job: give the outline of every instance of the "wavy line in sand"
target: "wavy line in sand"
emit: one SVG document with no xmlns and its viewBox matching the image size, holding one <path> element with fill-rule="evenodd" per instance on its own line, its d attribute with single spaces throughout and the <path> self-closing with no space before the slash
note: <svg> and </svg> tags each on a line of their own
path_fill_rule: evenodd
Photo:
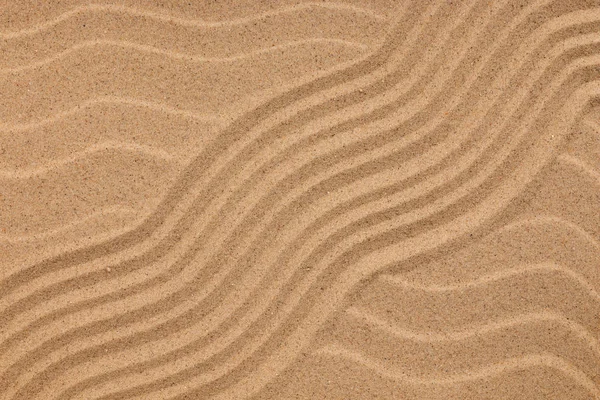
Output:
<svg viewBox="0 0 600 400">
<path fill-rule="evenodd" d="M 568 220 L 551 216 L 538 215 L 534 217 L 518 218 L 513 222 L 499 228 L 473 245 L 471 250 L 464 249 L 458 252 L 451 262 L 433 262 L 404 275 L 403 281 L 424 288 L 431 287 L 440 289 L 458 286 L 500 273 L 519 269 L 527 265 L 535 265 L 565 268 L 584 278 L 595 291 L 600 287 L 600 277 L 597 273 L 597 260 L 600 256 L 600 243 L 588 232 Z M 578 261 L 574 260 L 579 254 L 583 257 Z M 390 275 L 395 278 L 395 273 L 381 275 Z M 516 248 L 514 243 L 520 243 Z M 385 278 L 377 281 L 384 282 Z"/>
<path fill-rule="evenodd" d="M 300 46 L 314 44 L 337 44 L 350 47 L 354 47 L 364 51 L 368 49 L 369 45 L 340 39 L 318 38 L 311 38 L 290 42 L 283 44 L 228 57 L 215 57 L 211 58 L 163 50 L 154 46 L 138 44 L 126 41 L 106 40 L 107 39 L 81 42 L 55 55 L 39 61 L 17 67 L 0 69 L 0 73 L 5 74 L 13 74 L 42 67 L 57 61 L 63 60 L 72 54 L 88 49 L 92 49 L 99 46 L 118 47 L 118 48 L 135 50 L 143 53 L 154 54 L 170 58 L 174 60 L 184 61 L 198 63 L 227 63 L 252 58 L 263 54 L 276 53 L 293 50 Z"/>
<path fill-rule="evenodd" d="M 300 42 L 304 39 L 313 40 L 346 40 L 349 46 L 375 46 L 387 28 L 387 23 L 377 23 L 371 18 L 342 11 L 329 13 L 326 8 L 318 7 L 312 10 L 308 9 L 289 15 L 285 14 L 280 16 L 233 27 L 189 27 L 121 14 L 107 13 L 81 15 L 33 37 L 24 37 L 15 41 L 7 40 L 0 42 L 0 53 L 6 53 L 5 59 L 0 62 L 0 71 L 24 67 L 32 67 L 42 64 L 40 60 L 47 60 L 55 58 L 65 51 L 71 52 L 84 46 L 89 47 L 95 42 L 131 47 L 131 45 L 147 45 L 147 50 L 154 51 L 158 49 L 174 56 L 197 60 L 230 61 L 258 51 L 264 51 L 273 46 L 281 47 Z M 327 45 L 323 50 L 338 49 Z M 120 28 L 127 25 L 125 30 Z"/>
<path fill-rule="evenodd" d="M 37 69 L 9 75 L 2 81 L 2 87 L 12 94 L 13 102 L 2 106 L 5 126 L 10 122 L 21 124 L 38 119 L 42 119 L 94 97 L 108 95 L 137 98 L 150 102 L 163 101 L 173 107 L 216 115 L 226 115 L 229 123 L 276 94 L 286 92 L 290 87 L 344 66 L 366 55 L 364 51 L 335 43 L 322 44 L 306 43 L 293 51 L 277 52 L 267 52 L 251 58 L 224 63 L 192 63 L 146 52 L 142 53 L 118 47 L 96 47 L 94 51 L 73 54 L 55 63 Z M 180 91 L 174 88 L 178 84 L 185 84 L 186 90 Z M 157 84 L 135 84 L 141 82 L 156 82 Z"/>
<path fill-rule="evenodd" d="M 132 208 L 123 206 L 112 206 L 93 213 L 78 220 L 70 222 L 54 230 L 46 231 L 28 235 L 12 236 L 0 235 L 0 245 L 2 242 L 9 243 L 19 243 L 36 241 L 50 238 L 78 226 L 83 225 L 88 221 L 95 219 L 100 216 L 120 214 L 136 214 L 138 211 Z"/>
<path fill-rule="evenodd" d="M 527 299 L 504 312 L 500 311 L 512 295 L 505 292 L 511 290 L 510 281 L 505 286 L 489 288 L 488 296 L 471 293 L 459 299 L 451 297 L 445 306 L 443 297 L 420 297 L 404 291 L 379 291 L 378 287 L 372 288 L 368 296 L 374 298 L 379 294 L 386 294 L 391 300 L 371 303 L 365 301 L 351 307 L 336 318 L 329 331 L 323 332 L 321 343 L 338 343 L 346 348 L 359 350 L 365 354 L 402 368 L 407 367 L 414 375 L 442 374 L 449 371 L 460 372 L 531 352 L 553 354 L 571 362 L 585 373 L 593 377 L 600 367 L 600 348 L 597 325 L 588 321 L 578 321 L 579 317 L 555 304 L 547 307 L 531 298 L 534 302 L 531 307 L 526 305 Z M 571 293 L 575 295 L 572 308 L 578 308 L 578 303 L 589 311 L 599 309 L 587 307 L 587 300 L 575 291 L 560 292 L 568 300 Z M 518 297 L 518 292 L 524 289 L 524 296 L 528 298 L 528 292 L 535 291 L 535 282 L 528 280 L 522 286 L 519 280 L 513 296 Z M 456 325 L 454 317 L 461 319 L 460 313 L 445 311 L 460 309 L 470 316 Z M 417 315 L 410 316 L 413 310 L 424 310 L 422 319 Z M 483 306 L 474 308 L 463 304 L 471 302 Z M 545 298 L 551 299 L 553 295 L 549 290 Z M 399 305 L 398 313 L 393 312 L 395 305 Z M 559 279 L 556 288 L 561 288 Z"/>
<path fill-rule="evenodd" d="M 389 312 L 402 319 L 405 315 L 401 310 L 412 302 L 429 302 L 429 307 L 421 314 L 423 321 L 427 315 L 433 316 L 438 311 L 444 314 L 445 319 L 431 323 L 450 323 L 460 325 L 463 316 L 468 320 L 475 318 L 481 313 L 494 312 L 499 310 L 486 308 L 487 304 L 498 303 L 503 304 L 503 312 L 514 312 L 515 307 L 550 308 L 563 310 L 573 320 L 579 315 L 584 318 L 590 329 L 595 330 L 600 328 L 586 312 L 600 312 L 600 298 L 598 294 L 599 278 L 594 260 L 598 253 L 591 253 L 589 257 L 589 264 L 579 272 L 572 270 L 578 265 L 568 268 L 545 262 L 538 264 L 524 264 L 515 268 L 501 260 L 502 265 L 500 270 L 474 277 L 469 276 L 462 279 L 458 284 L 453 283 L 442 285 L 429 282 L 423 272 L 422 282 L 416 283 L 414 279 L 405 279 L 395 276 L 383 276 L 372 281 L 369 294 L 358 303 L 379 313 L 381 307 L 389 308 Z M 367 300 L 373 301 L 378 307 L 371 307 Z M 392 308 L 391 304 L 398 304 L 398 311 Z M 444 267 L 435 264 L 431 267 L 438 267 L 445 271 Z M 448 275 L 456 269 L 447 268 Z M 451 319 L 450 315 L 461 316 L 457 319 Z M 460 266 L 462 261 L 454 260 Z M 396 297 L 388 298 L 389 294 Z M 459 315 L 459 310 L 465 313 Z"/>
<path fill-rule="evenodd" d="M 600 185 L 600 172 L 594 170 L 592 167 L 582 160 L 573 156 L 566 154 L 561 154 L 556 158 L 561 161 L 577 167 L 583 172 L 593 179 Z"/>
<path fill-rule="evenodd" d="M 99 104 L 109 104 L 124 105 L 145 108 L 158 112 L 163 112 L 168 114 L 181 116 L 187 118 L 198 120 L 207 123 L 222 124 L 225 119 L 214 115 L 205 114 L 176 108 L 164 104 L 151 102 L 132 98 L 112 96 L 99 96 L 84 101 L 80 104 L 68 110 L 59 112 L 41 120 L 27 123 L 13 124 L 0 123 L 0 131 L 15 132 L 37 129 L 59 121 L 64 118 L 93 107 Z"/>
<path fill-rule="evenodd" d="M 409 281 L 397 276 L 386 274 L 381 275 L 380 278 L 383 281 L 399 287 L 429 292 L 440 293 L 456 291 L 463 291 L 510 278 L 524 275 L 528 273 L 558 273 L 566 276 L 575 281 L 580 285 L 585 288 L 594 299 L 600 302 L 600 293 L 579 273 L 567 268 L 554 264 L 534 264 L 507 269 L 483 276 L 472 281 L 450 285 L 425 285 Z"/>
<path fill-rule="evenodd" d="M 105 152 L 115 151 L 136 154 L 146 157 L 170 163 L 182 164 L 182 162 L 174 155 L 166 151 L 148 146 L 131 143 L 108 141 L 95 145 L 91 146 L 83 151 L 75 153 L 71 157 L 46 163 L 46 164 L 37 168 L 30 168 L 14 170 L 0 170 L 0 179 L 12 180 L 27 179 L 50 173 L 59 169 L 65 168 L 82 160 L 86 159 L 90 156 Z"/>
<path fill-rule="evenodd" d="M 444 377 L 428 378 L 411 376 L 407 373 L 383 364 L 357 352 L 345 349 L 337 345 L 330 345 L 315 351 L 315 354 L 331 357 L 346 359 L 362 366 L 382 376 L 414 385 L 456 385 L 468 382 L 482 380 L 514 371 L 525 370 L 542 367 L 550 368 L 558 371 L 579 385 L 583 387 L 596 398 L 600 398 L 600 389 L 588 376 L 570 363 L 559 357 L 547 354 L 533 354 L 529 356 L 507 359 L 506 361 L 464 374 L 449 374 Z"/>
<path fill-rule="evenodd" d="M 583 228 L 576 224 L 563 218 L 550 215 L 540 215 L 533 217 L 519 220 L 510 223 L 502 227 L 498 230 L 498 234 L 499 234 L 530 225 L 555 225 L 558 227 L 565 227 L 575 232 L 583 237 L 590 244 L 597 249 L 600 250 L 600 241 Z"/>
<path fill-rule="evenodd" d="M 33 34 L 50 28 L 79 14 L 89 11 L 97 12 L 105 11 L 119 13 L 123 13 L 139 17 L 150 18 L 161 21 L 183 25 L 201 27 L 225 27 L 243 24 L 283 14 L 292 13 L 303 10 L 308 10 L 316 8 L 322 8 L 336 10 L 345 10 L 366 15 L 380 21 L 387 21 L 386 17 L 375 12 L 369 9 L 348 4 L 331 2 L 305 2 L 295 5 L 281 8 L 277 10 L 265 12 L 257 15 L 218 22 L 183 18 L 150 11 L 145 11 L 125 6 L 106 4 L 91 4 L 79 6 L 65 12 L 52 20 L 39 24 L 31 28 L 27 28 L 11 32 L 0 32 L 0 38 L 5 40 Z"/>
<path fill-rule="evenodd" d="M 524 325 L 546 322 L 556 323 L 566 328 L 585 341 L 588 346 L 600 357 L 600 341 L 582 325 L 573 321 L 561 314 L 549 311 L 524 313 L 497 321 L 485 323 L 473 324 L 466 328 L 459 330 L 453 330 L 441 333 L 436 331 L 416 331 L 394 325 L 358 307 L 352 307 L 344 312 L 352 317 L 394 337 L 417 342 L 426 343 L 457 341 L 463 341 L 500 331 L 511 329 Z"/>
</svg>

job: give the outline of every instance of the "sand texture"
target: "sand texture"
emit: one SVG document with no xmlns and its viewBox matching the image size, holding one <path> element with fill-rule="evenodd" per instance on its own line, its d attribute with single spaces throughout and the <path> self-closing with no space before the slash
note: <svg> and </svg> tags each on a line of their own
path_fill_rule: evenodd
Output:
<svg viewBox="0 0 600 400">
<path fill-rule="evenodd" d="M 596 0 L 160 0 L 0 0 L 0 400 L 135 399 L 238 399 L 579 400 L 600 399 L 600 2 Z"/>
</svg>

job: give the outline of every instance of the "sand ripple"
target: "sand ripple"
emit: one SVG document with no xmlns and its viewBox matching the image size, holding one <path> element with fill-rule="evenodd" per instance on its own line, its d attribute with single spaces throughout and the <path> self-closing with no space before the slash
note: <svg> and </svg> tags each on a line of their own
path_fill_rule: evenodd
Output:
<svg viewBox="0 0 600 400">
<path fill-rule="evenodd" d="M 586 1 L 469 0 L 420 2 L 305 2 L 267 7 L 244 2 L 200 10 L 173 0 L 171 6 L 88 4 L 39 8 L 32 14 L 15 4 L 0 29 L 0 90 L 9 101 L 0 104 L 0 255 L 0 377 L 0 399 L 246 398 L 600 399 L 600 107 L 600 9 Z"/>
</svg>

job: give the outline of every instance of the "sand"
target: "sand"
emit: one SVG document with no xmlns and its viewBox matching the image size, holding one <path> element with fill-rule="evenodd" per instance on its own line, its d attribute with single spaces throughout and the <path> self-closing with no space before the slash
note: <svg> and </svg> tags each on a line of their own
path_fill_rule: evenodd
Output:
<svg viewBox="0 0 600 400">
<path fill-rule="evenodd" d="M 347 0 L 318 2 L 294 0 L 166 1 L 2 0 L 0 10 L 0 400 L 9 399 L 600 399 L 600 4 L 594 0 Z"/>
</svg>

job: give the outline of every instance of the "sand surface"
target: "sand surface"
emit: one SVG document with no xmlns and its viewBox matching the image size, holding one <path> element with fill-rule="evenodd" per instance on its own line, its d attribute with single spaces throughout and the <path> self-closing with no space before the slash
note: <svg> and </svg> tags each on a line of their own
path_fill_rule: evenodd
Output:
<svg viewBox="0 0 600 400">
<path fill-rule="evenodd" d="M 596 0 L 236 0 L 200 1 L 166 0 L 1 0 L 0 5 L 0 399 L 407 399 L 458 400 L 481 399 L 600 399 L 600 3 Z"/>
</svg>

